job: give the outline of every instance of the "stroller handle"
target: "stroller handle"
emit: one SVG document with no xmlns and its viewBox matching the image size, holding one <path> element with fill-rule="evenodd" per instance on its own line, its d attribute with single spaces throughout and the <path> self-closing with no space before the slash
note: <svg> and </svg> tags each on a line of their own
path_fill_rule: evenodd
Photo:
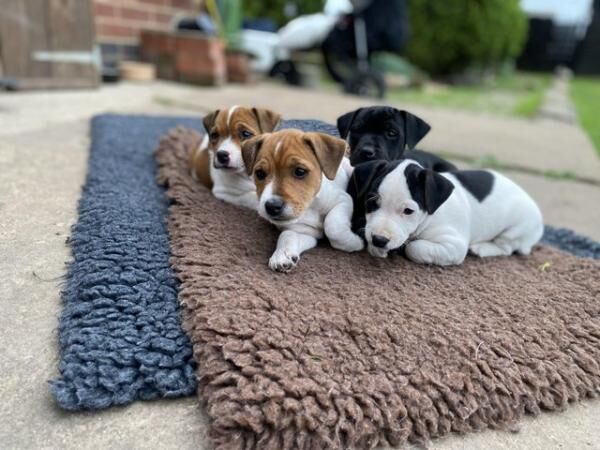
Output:
<svg viewBox="0 0 600 450">
<path fill-rule="evenodd" d="M 353 7 L 353 11 L 352 14 L 355 15 L 359 14 L 362 12 L 372 4 L 374 0 L 349 0 Z"/>
</svg>

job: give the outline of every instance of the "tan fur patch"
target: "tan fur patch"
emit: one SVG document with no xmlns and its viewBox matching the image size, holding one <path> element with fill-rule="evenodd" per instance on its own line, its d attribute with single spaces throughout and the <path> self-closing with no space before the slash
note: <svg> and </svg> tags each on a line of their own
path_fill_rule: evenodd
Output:
<svg viewBox="0 0 600 450">
<path fill-rule="evenodd" d="M 207 149 L 197 148 L 192 154 L 190 160 L 191 169 L 195 174 L 198 181 L 205 186 L 210 189 L 212 189 L 213 183 L 210 174 L 210 158 L 209 153 Z"/>
<path fill-rule="evenodd" d="M 285 130 L 266 135 L 256 159 L 253 172 L 255 175 L 257 170 L 263 170 L 268 176 L 263 180 L 259 180 L 253 175 L 259 197 L 268 183 L 273 183 L 273 193 L 279 196 L 293 208 L 295 215 L 299 216 L 309 207 L 321 187 L 322 170 L 314 153 L 303 139 L 305 133 L 298 130 Z M 309 172 L 302 178 L 298 178 L 294 173 L 299 166 Z"/>
</svg>

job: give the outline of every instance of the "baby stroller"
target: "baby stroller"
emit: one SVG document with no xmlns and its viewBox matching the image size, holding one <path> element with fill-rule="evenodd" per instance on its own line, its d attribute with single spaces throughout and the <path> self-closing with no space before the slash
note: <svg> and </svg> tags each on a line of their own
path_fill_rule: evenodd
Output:
<svg viewBox="0 0 600 450">
<path fill-rule="evenodd" d="M 384 97 L 386 89 L 386 84 L 382 73 L 372 67 L 370 63 L 370 57 L 373 53 L 383 51 L 395 53 L 401 53 L 409 37 L 409 26 L 407 6 L 405 0 L 352 0 L 353 11 L 341 17 L 326 38 L 321 47 L 326 67 L 332 78 L 337 82 L 342 84 L 345 92 L 363 96 Z"/>
<path fill-rule="evenodd" d="M 268 72 L 270 76 L 282 79 L 291 84 L 302 84 L 302 77 L 291 58 L 292 52 L 321 49 L 327 70 L 335 81 L 342 84 L 346 92 L 363 96 L 384 97 L 386 85 L 382 74 L 370 65 L 370 55 L 377 51 L 400 52 L 408 39 L 408 19 L 406 0 L 326 0 L 323 12 L 295 18 L 276 33 L 253 30 L 242 30 L 242 46 L 257 57 L 253 63 L 254 69 L 260 72 Z"/>
</svg>

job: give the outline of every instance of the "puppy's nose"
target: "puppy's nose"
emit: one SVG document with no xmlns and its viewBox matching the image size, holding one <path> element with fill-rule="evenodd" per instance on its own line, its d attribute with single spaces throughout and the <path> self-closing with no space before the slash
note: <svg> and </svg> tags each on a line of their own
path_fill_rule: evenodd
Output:
<svg viewBox="0 0 600 450">
<path fill-rule="evenodd" d="M 280 199 L 274 196 L 265 202 L 265 209 L 267 213 L 272 217 L 276 217 L 280 216 L 283 210 L 284 206 L 284 202 Z"/>
<path fill-rule="evenodd" d="M 230 160 L 230 156 L 229 152 L 222 150 L 217 150 L 216 155 L 217 161 L 221 164 L 226 165 L 228 164 Z"/>
<path fill-rule="evenodd" d="M 375 151 L 373 147 L 364 147 L 361 151 L 360 153 L 361 159 L 365 160 L 369 160 L 375 157 Z"/>
<path fill-rule="evenodd" d="M 385 248 L 389 241 L 389 239 L 383 236 L 379 235 L 372 235 L 372 244 L 376 247 L 381 248 Z"/>
</svg>

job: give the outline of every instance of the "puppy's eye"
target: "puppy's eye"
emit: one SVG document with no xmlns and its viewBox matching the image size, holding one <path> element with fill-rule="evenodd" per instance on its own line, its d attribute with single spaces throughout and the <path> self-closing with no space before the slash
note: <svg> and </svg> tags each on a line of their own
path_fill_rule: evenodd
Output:
<svg viewBox="0 0 600 450">
<path fill-rule="evenodd" d="M 251 138 L 255 135 L 253 133 L 247 130 L 241 130 L 239 135 L 241 140 L 246 140 Z"/>
<path fill-rule="evenodd" d="M 302 167 L 296 167 L 294 170 L 294 176 L 297 178 L 301 179 L 305 177 L 308 173 L 308 170 Z"/>
<path fill-rule="evenodd" d="M 218 132 L 214 131 L 210 133 L 209 137 L 211 141 L 215 141 L 218 140 L 219 136 Z"/>
<path fill-rule="evenodd" d="M 254 174 L 257 179 L 262 181 L 263 180 L 267 177 L 267 173 L 262 169 L 257 169 Z"/>
<path fill-rule="evenodd" d="M 396 138 L 394 137 L 398 136 L 398 132 L 396 130 L 392 129 L 388 129 L 386 132 L 387 136 L 391 138 Z"/>
<path fill-rule="evenodd" d="M 403 211 L 403 214 L 408 215 L 410 215 L 414 213 L 414 210 L 409 208 L 405 208 Z"/>
<path fill-rule="evenodd" d="M 365 205 L 366 211 L 368 213 L 372 212 L 378 209 L 379 208 L 379 204 L 380 196 L 376 194 L 374 194 L 367 198 Z"/>
</svg>

